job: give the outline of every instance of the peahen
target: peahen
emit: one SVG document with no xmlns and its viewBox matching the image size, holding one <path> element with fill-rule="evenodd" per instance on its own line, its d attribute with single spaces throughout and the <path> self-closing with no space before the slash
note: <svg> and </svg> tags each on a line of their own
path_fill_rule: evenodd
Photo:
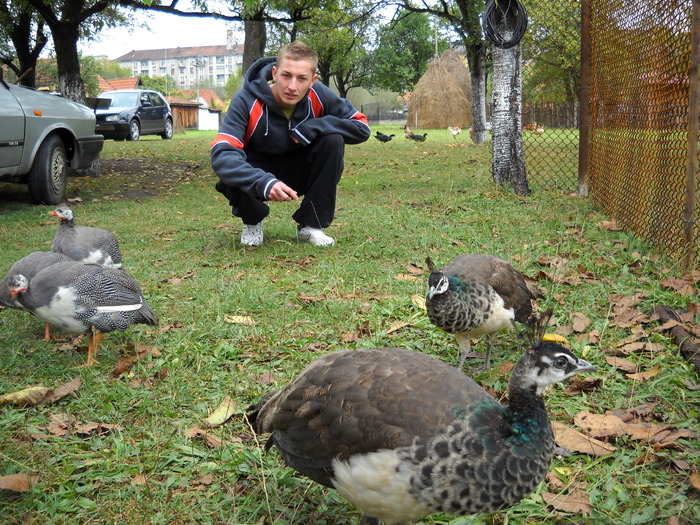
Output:
<svg viewBox="0 0 700 525">
<path fill-rule="evenodd" d="M 12 299 L 18 300 L 22 306 L 46 322 L 56 325 L 73 334 L 88 333 L 89 337 L 87 366 L 94 364 L 103 334 L 116 330 L 125 330 L 132 324 L 157 325 L 157 316 L 145 301 L 139 284 L 130 276 L 122 270 L 74 261 L 68 261 L 55 264 L 39 272 L 30 280 L 22 274 L 11 275 L 8 285 Z"/>
<path fill-rule="evenodd" d="M 426 310 L 432 324 L 454 335 L 460 348 L 460 370 L 470 353 L 471 343 L 469 339 L 487 334 L 488 348 L 484 366 L 489 369 L 494 335 L 502 330 L 512 328 L 515 320 L 524 324 L 532 313 L 532 302 L 537 296 L 527 285 L 521 273 L 506 261 L 494 255 L 476 254 L 459 255 L 438 271 L 428 257 L 426 262 L 430 271 L 426 301 Z"/>
<path fill-rule="evenodd" d="M 274 446 L 289 467 L 319 483 L 333 489 L 364 512 L 366 522 L 391 524 L 418 520 L 434 512 L 461 515 L 492 512 L 508 508 L 533 492 L 549 469 L 556 445 L 542 395 L 545 387 L 584 371 L 592 371 L 596 368 L 558 344 L 535 339 L 511 371 L 507 405 L 501 405 L 470 378 L 435 357 L 415 351 L 389 348 L 336 352 L 317 359 L 283 389 L 266 394 L 250 411 L 248 419 L 256 433 L 272 432 L 266 447 Z"/>
<path fill-rule="evenodd" d="M 117 238 L 113 233 L 101 228 L 86 226 L 76 226 L 74 222 L 74 213 L 67 205 L 62 205 L 50 212 L 50 215 L 58 217 L 60 222 L 52 243 L 52 251 L 64 254 L 77 261 L 98 264 L 106 267 L 121 268 L 122 264 L 122 256 Z"/>
</svg>

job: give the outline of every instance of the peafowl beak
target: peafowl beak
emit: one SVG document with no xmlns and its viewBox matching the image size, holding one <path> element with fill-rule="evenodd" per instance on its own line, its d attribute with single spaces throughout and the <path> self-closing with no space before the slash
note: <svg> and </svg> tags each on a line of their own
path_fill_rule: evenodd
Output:
<svg viewBox="0 0 700 525">
<path fill-rule="evenodd" d="M 597 368 L 593 365 L 585 360 L 580 358 L 578 358 L 578 360 L 576 368 L 576 372 L 591 371 L 597 371 Z"/>
</svg>

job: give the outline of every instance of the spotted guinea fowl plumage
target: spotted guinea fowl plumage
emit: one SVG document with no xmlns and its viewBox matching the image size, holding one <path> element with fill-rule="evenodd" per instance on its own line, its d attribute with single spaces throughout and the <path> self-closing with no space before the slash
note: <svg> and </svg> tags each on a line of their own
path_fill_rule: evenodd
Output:
<svg viewBox="0 0 700 525">
<path fill-rule="evenodd" d="M 5 276 L 0 282 L 0 304 L 14 309 L 27 310 L 17 298 L 13 298 L 10 292 L 9 283 L 12 276 L 17 274 L 21 274 L 25 276 L 30 280 L 40 271 L 50 266 L 59 262 L 70 261 L 71 259 L 63 254 L 45 251 L 37 251 L 29 254 L 16 261 L 10 268 Z M 45 323 L 45 331 L 44 338 L 49 340 L 50 336 L 49 324 Z"/>
<path fill-rule="evenodd" d="M 9 287 L 11 294 L 27 309 L 46 322 L 56 325 L 73 334 L 89 333 L 88 366 L 93 364 L 103 333 L 119 330 L 125 330 L 132 324 L 156 325 L 158 321 L 156 315 L 146 302 L 139 284 L 130 276 L 122 270 L 74 261 L 68 261 L 55 264 L 39 272 L 30 280 L 19 273 L 10 278 Z"/>
<path fill-rule="evenodd" d="M 526 322 L 532 312 L 532 301 L 537 296 L 528 287 L 521 273 L 506 261 L 494 255 L 478 254 L 471 253 L 457 256 L 441 269 L 437 271 L 429 257 L 426 262 L 431 272 L 428 279 L 428 293 L 426 299 L 426 310 L 432 324 L 454 335 L 460 347 L 460 370 L 470 353 L 471 338 L 488 335 L 488 348 L 484 367 L 489 368 L 493 339 L 496 333 L 513 327 L 515 321 L 522 323 Z"/>
<path fill-rule="evenodd" d="M 506 509 L 534 491 L 549 469 L 555 446 L 550 422 L 542 396 L 544 387 L 594 367 L 558 344 L 536 340 L 512 369 L 507 405 L 501 405 L 470 378 L 436 358 L 414 351 L 388 348 L 338 352 L 318 359 L 283 389 L 266 395 L 253 408 L 248 418 L 256 432 L 272 432 L 267 446 L 274 446 L 288 466 L 319 483 L 336 489 L 342 496 L 362 510 L 370 522 L 398 523 L 418 520 L 436 511 L 457 515 L 491 512 Z"/>
<path fill-rule="evenodd" d="M 104 229 L 90 226 L 75 226 L 73 211 L 66 205 L 62 205 L 50 212 L 50 215 L 58 217 L 60 221 L 52 243 L 52 251 L 64 254 L 77 261 L 97 264 L 107 267 L 120 268 L 122 264 L 122 256 L 116 236 L 112 233 Z"/>
</svg>

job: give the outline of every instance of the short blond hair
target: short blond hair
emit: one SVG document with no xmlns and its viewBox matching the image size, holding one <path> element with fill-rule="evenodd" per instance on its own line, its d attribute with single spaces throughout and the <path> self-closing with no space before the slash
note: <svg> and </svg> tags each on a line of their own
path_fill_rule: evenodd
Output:
<svg viewBox="0 0 700 525">
<path fill-rule="evenodd" d="M 283 46 L 280 50 L 277 57 L 276 67 L 280 68 L 282 60 L 286 59 L 297 60 L 305 60 L 309 61 L 312 67 L 312 71 L 315 75 L 318 64 L 318 58 L 315 52 L 306 44 L 297 40 Z"/>
</svg>

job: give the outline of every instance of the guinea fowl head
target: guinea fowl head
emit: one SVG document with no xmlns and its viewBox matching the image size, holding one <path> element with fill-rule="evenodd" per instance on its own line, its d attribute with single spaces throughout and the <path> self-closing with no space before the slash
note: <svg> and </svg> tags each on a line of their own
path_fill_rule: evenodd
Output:
<svg viewBox="0 0 700 525">
<path fill-rule="evenodd" d="M 48 213 L 49 215 L 57 217 L 62 221 L 70 221 L 74 219 L 73 212 L 69 207 L 65 206 L 60 206 Z"/>
<path fill-rule="evenodd" d="M 14 300 L 20 293 L 24 292 L 28 289 L 29 285 L 28 279 L 24 275 L 19 274 L 11 276 L 8 285 L 9 289 L 11 298 Z"/>
</svg>

